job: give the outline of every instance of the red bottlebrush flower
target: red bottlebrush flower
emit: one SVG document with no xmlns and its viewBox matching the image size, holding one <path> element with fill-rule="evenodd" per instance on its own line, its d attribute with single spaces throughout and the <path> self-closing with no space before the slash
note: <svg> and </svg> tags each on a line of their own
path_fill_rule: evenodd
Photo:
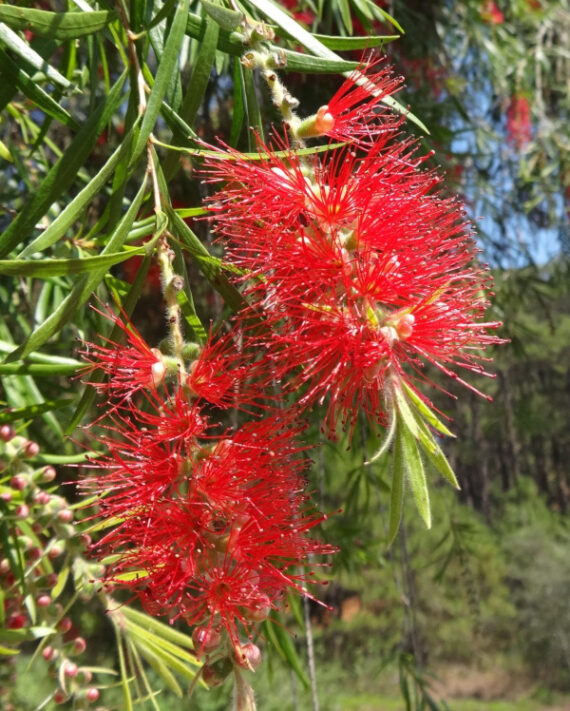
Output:
<svg viewBox="0 0 570 711">
<path fill-rule="evenodd" d="M 108 393 L 116 400 L 129 399 L 138 391 L 155 387 L 164 379 L 167 369 L 162 356 L 159 350 L 148 346 L 138 331 L 128 319 L 126 314 L 116 315 L 107 307 L 104 312 L 94 308 L 95 311 L 116 324 L 126 337 L 127 345 L 121 344 L 110 339 L 105 339 L 106 346 L 86 343 L 87 348 L 80 352 L 89 365 L 85 371 L 89 372 L 100 370 L 110 379 L 106 382 L 89 382 L 99 390 Z"/>
<path fill-rule="evenodd" d="M 329 396 L 328 425 L 332 429 L 338 420 L 354 422 L 360 404 L 378 422 L 384 422 L 387 381 L 393 376 L 411 383 L 427 361 L 464 383 L 449 367 L 458 366 L 483 374 L 481 349 L 500 340 L 486 332 L 500 324 L 482 322 L 490 279 L 487 270 L 472 263 L 477 251 L 460 202 L 441 197 L 435 189 L 440 179 L 434 171 L 421 171 L 414 143 L 400 136 L 395 124 L 391 130 L 381 130 L 362 158 L 349 147 L 330 152 L 324 159 L 307 161 L 291 152 L 284 159 L 271 154 L 271 148 L 262 147 L 263 162 L 208 160 L 209 180 L 226 180 L 229 187 L 214 197 L 218 231 L 228 239 L 232 261 L 252 275 L 245 293 L 265 315 L 269 327 L 264 333 L 252 328 L 249 337 L 267 353 L 262 366 L 294 393 L 304 386 L 300 404 L 307 407 Z"/>
<path fill-rule="evenodd" d="M 485 2 L 481 11 L 481 16 L 486 23 L 493 24 L 500 24 L 504 23 L 505 19 L 504 15 L 493 0 L 489 0 Z"/>
<path fill-rule="evenodd" d="M 527 97 L 521 94 L 515 94 L 511 99 L 507 111 L 507 139 L 518 151 L 530 142 L 532 129 L 530 113 L 530 105 Z"/>
<path fill-rule="evenodd" d="M 115 416 L 116 426 L 101 441 L 111 449 L 111 455 L 92 464 L 102 474 L 93 476 L 88 488 L 110 492 L 101 502 L 102 515 L 120 522 L 95 546 L 100 555 L 119 554 L 119 559 L 108 568 L 108 580 L 134 590 L 150 613 L 184 618 L 191 624 L 223 626 L 234 644 L 239 642 L 239 625 L 246 626 L 259 619 L 260 611 L 276 605 L 289 586 L 299 589 L 306 579 L 288 568 L 305 564 L 309 553 L 332 553 L 332 549 L 309 539 L 306 532 L 323 518 L 306 509 L 301 472 L 303 465 L 293 438 L 297 432 L 273 420 L 254 422 L 215 442 L 206 431 L 166 436 L 147 419 L 148 429 L 141 431 L 140 423 Z M 193 435 L 198 433 L 210 443 L 200 446 Z M 160 415 L 168 421 L 173 409 L 163 408 Z M 164 425 L 169 433 L 177 429 Z"/>
<path fill-rule="evenodd" d="M 301 124 L 306 126 L 306 130 L 300 129 L 301 137 L 315 135 L 326 135 L 335 140 L 370 143 L 381 132 L 391 132 L 402 123 L 402 119 L 381 102 L 387 100 L 401 88 L 404 78 L 395 76 L 390 66 L 385 64 L 385 60 L 380 58 L 363 65 L 362 69 L 355 70 L 326 105 L 320 107 L 316 115 Z"/>
</svg>

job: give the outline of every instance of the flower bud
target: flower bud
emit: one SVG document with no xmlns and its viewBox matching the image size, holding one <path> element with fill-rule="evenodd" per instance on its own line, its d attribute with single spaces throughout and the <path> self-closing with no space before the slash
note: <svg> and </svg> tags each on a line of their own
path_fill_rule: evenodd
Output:
<svg viewBox="0 0 570 711">
<path fill-rule="evenodd" d="M 36 600 L 36 605 L 41 608 L 47 608 L 51 603 L 51 598 L 48 594 L 44 594 L 39 596 Z"/>
<path fill-rule="evenodd" d="M 28 485 L 28 480 L 24 475 L 18 474 L 11 478 L 10 483 L 10 487 L 14 489 L 19 491 L 23 491 Z"/>
<path fill-rule="evenodd" d="M 208 654 L 217 648 L 221 641 L 221 636 L 219 632 L 211 628 L 212 627 L 196 627 L 192 633 L 192 639 L 196 653 L 199 657 L 203 654 Z"/>
<path fill-rule="evenodd" d="M 24 444 L 22 452 L 25 457 L 34 457 L 38 455 L 40 451 L 40 448 L 38 443 L 32 441 L 28 441 Z"/>
<path fill-rule="evenodd" d="M 78 668 L 76 664 L 67 660 L 64 665 L 64 675 L 70 678 L 74 678 L 78 672 Z"/>
<path fill-rule="evenodd" d="M 9 425 L 5 424 L 0 426 L 0 439 L 5 442 L 9 442 L 15 435 L 15 431 L 13 427 Z"/>
<path fill-rule="evenodd" d="M 258 668 L 261 663 L 261 652 L 258 646 L 252 643 L 248 643 L 235 649 L 235 657 L 238 664 L 242 667 L 253 671 Z"/>
<path fill-rule="evenodd" d="M 214 687 L 222 684 L 232 671 L 232 663 L 230 659 L 224 658 L 212 664 L 205 664 L 202 668 L 202 680 L 210 687 Z"/>
<path fill-rule="evenodd" d="M 41 477 L 41 481 L 44 483 L 49 483 L 53 481 L 56 477 L 56 470 L 51 466 L 47 466 L 42 470 Z"/>
<path fill-rule="evenodd" d="M 18 506 L 17 506 L 15 510 L 16 517 L 19 519 L 24 519 L 28 518 L 30 514 L 30 510 L 28 506 L 26 504 L 22 504 Z"/>
<path fill-rule="evenodd" d="M 58 622 L 57 627 L 58 631 L 64 634 L 70 630 L 72 626 L 72 620 L 68 617 L 64 617 Z"/>
<path fill-rule="evenodd" d="M 82 637 L 78 637 L 73 640 L 73 649 L 74 653 L 79 654 L 83 653 L 85 651 L 87 644 L 86 646 L 86 642 Z"/>
<path fill-rule="evenodd" d="M 51 661 L 56 658 L 58 653 L 56 649 L 55 649 L 51 646 L 47 646 L 43 649 L 42 654 L 43 658 L 47 661 Z"/>
<path fill-rule="evenodd" d="M 57 516 L 58 520 L 62 522 L 63 523 L 70 523 L 73 519 L 73 512 L 69 509 L 63 509 L 58 512 Z"/>
<path fill-rule="evenodd" d="M 86 693 L 86 697 L 88 701 L 93 702 L 91 701 L 96 701 L 99 697 L 100 693 L 98 689 L 94 687 L 91 687 L 87 689 Z"/>
</svg>

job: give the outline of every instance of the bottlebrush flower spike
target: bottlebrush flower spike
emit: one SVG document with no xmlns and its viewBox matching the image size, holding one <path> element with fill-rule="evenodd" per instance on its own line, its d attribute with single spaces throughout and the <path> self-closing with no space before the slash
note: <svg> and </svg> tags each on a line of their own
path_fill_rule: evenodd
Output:
<svg viewBox="0 0 570 711">
<path fill-rule="evenodd" d="M 118 560 L 109 566 L 106 580 L 133 590 L 151 614 L 169 614 L 171 618 L 183 617 L 191 626 L 197 624 L 225 630 L 232 645 L 239 645 L 239 631 L 265 618 L 290 587 L 300 590 L 309 577 L 298 574 L 298 566 L 306 565 L 308 555 L 333 553 L 333 549 L 308 538 L 307 532 L 323 518 L 307 508 L 302 475 L 304 464 L 294 440 L 297 431 L 275 420 L 258 421 L 220 438 L 200 426 L 191 436 L 188 431 L 173 435 L 177 427 L 140 428 L 144 418 L 133 410 L 134 421 L 114 413 L 115 425 L 101 441 L 112 453 L 92 463 L 95 473 L 87 484 L 89 490 L 109 492 L 101 503 L 101 516 L 119 523 L 95 546 L 99 556 L 118 555 Z M 165 421 L 175 412 L 172 408 L 162 408 L 160 414 Z M 202 445 L 194 436 L 200 434 Z"/>
<path fill-rule="evenodd" d="M 530 105 L 527 97 L 521 94 L 514 94 L 511 99 L 507 111 L 507 141 L 519 151 L 531 140 L 532 131 Z"/>
<path fill-rule="evenodd" d="M 227 239 L 230 259 L 251 276 L 244 293 L 264 314 L 269 327 L 265 332 L 250 328 L 250 338 L 267 353 L 263 367 L 295 394 L 303 387 L 300 405 L 307 407 L 328 399 L 327 429 L 333 430 L 338 421 L 353 424 L 361 405 L 373 420 L 384 423 L 394 406 L 394 383 L 404 383 L 415 392 L 427 361 L 469 387 L 451 368 L 460 367 L 485 375 L 483 349 L 501 340 L 488 332 L 501 324 L 483 321 L 491 280 L 487 269 L 477 265 L 472 229 L 458 200 L 442 197 L 437 188 L 441 179 L 436 171 L 420 169 L 426 157 L 418 157 L 415 142 L 401 135 L 399 120 L 380 129 L 362 155 L 349 146 L 330 151 L 324 158 L 304 158 L 290 150 L 278 157 L 272 146 L 260 146 L 261 160 L 254 163 L 233 153 L 233 160 L 208 159 L 206 170 L 210 182 L 223 181 L 229 186 L 212 198 L 216 231 Z"/>
</svg>

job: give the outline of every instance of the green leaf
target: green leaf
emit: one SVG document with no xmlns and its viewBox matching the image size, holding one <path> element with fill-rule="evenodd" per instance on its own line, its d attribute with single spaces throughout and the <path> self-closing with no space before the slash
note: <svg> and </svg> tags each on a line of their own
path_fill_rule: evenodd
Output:
<svg viewBox="0 0 570 711">
<path fill-rule="evenodd" d="M 46 278 L 71 274 L 76 274 L 93 271 L 99 269 L 106 269 L 137 255 L 141 255 L 145 253 L 144 247 L 131 248 L 124 252 L 72 259 L 13 260 L 0 260 L 0 274 L 13 276 Z"/>
<path fill-rule="evenodd" d="M 33 419 L 43 413 L 48 412 L 65 407 L 71 404 L 71 399 L 63 399 L 52 400 L 39 403 L 16 409 L 6 408 L 0 412 L 0 424 L 4 424 L 20 420 L 26 420 Z"/>
<path fill-rule="evenodd" d="M 133 701 L 131 693 L 124 652 L 121 636 L 122 633 L 120 628 L 114 617 L 111 617 L 115 630 L 121 678 L 121 686 L 123 691 L 124 711 L 133 711 Z"/>
<path fill-rule="evenodd" d="M 148 629 L 153 631 L 159 636 L 166 640 L 168 640 L 179 646 L 190 649 L 194 648 L 191 637 L 175 629 L 171 626 L 163 623 L 144 613 L 125 605 L 121 609 L 121 611 L 127 619 L 131 620 Z"/>
<path fill-rule="evenodd" d="M 402 452 L 409 481 L 418 511 L 428 529 L 431 527 L 431 512 L 429 498 L 429 493 L 422 460 L 418 446 L 418 442 L 412 431 L 407 426 L 405 420 L 399 430 Z"/>
<path fill-rule="evenodd" d="M 132 638 L 129 633 L 129 642 L 135 646 L 155 672 L 159 675 L 164 683 L 178 698 L 182 698 L 182 690 L 171 671 L 151 646 L 145 643 L 140 639 L 136 637 Z"/>
<path fill-rule="evenodd" d="M 381 35 L 369 36 L 343 37 L 315 34 L 314 36 L 325 46 L 331 50 L 344 51 L 351 51 L 361 49 L 366 49 L 383 45 L 384 44 L 399 39 L 400 35 Z"/>
<path fill-rule="evenodd" d="M 405 380 L 400 380 L 409 398 L 424 420 L 426 420 L 430 425 L 443 434 L 448 436 L 455 437 L 455 436 L 439 419 L 433 411 L 421 398 L 417 393 Z"/>
<path fill-rule="evenodd" d="M 395 442 L 393 464 L 391 494 L 389 520 L 388 543 L 388 547 L 392 544 L 398 532 L 402 516 L 405 483 L 404 452 L 403 448 L 402 427 L 399 421 L 396 426 Z M 395 413 L 393 417 L 398 417 Z"/>
<path fill-rule="evenodd" d="M 58 575 L 57 582 L 55 586 L 51 592 L 51 596 L 53 601 L 57 600 L 63 591 L 69 576 L 70 568 L 66 561 L 65 566 L 61 569 Z"/>
<path fill-rule="evenodd" d="M 5 647 L 0 645 L 0 655 L 7 656 L 20 654 L 20 650 L 18 649 L 13 649 Z"/>
<path fill-rule="evenodd" d="M 231 31 L 238 29 L 243 17 L 243 13 L 229 9 L 206 0 L 200 0 L 202 6 L 206 12 L 217 24 L 222 30 Z"/>
<path fill-rule="evenodd" d="M 45 36 L 59 40 L 73 39 L 97 32 L 103 29 L 116 18 L 116 13 L 111 11 L 69 12 L 53 12 L 29 8 L 15 7 L 11 5 L 1 4 L 0 9 L 0 20 L 13 29 L 22 31 L 27 30 L 38 36 Z"/>
<path fill-rule="evenodd" d="M 40 109 L 48 115 L 75 130 L 80 126 L 75 119 L 64 109 L 47 93 L 24 71 L 0 48 L 0 66 L 2 70 L 3 81 L 11 82 L 17 88 Z M 0 5 L 0 11 L 6 6 Z"/>
<path fill-rule="evenodd" d="M 52 204 L 73 182 L 88 156 L 91 152 L 101 132 L 122 101 L 122 91 L 127 75 L 126 69 L 106 97 L 80 130 L 65 152 L 52 168 L 27 202 L 26 209 L 22 210 L 0 237 L 0 258 L 6 256 L 14 246 L 25 239 Z"/>
<path fill-rule="evenodd" d="M 219 28 L 217 22 L 205 17 L 205 31 L 192 69 L 192 73 L 181 105 L 178 113 L 183 121 L 187 124 L 193 124 L 207 88 L 215 60 Z M 178 156 L 175 152 L 167 156 L 163 169 L 167 182 L 171 179 L 175 173 L 178 166 Z M 174 134 L 174 144 L 179 143 L 179 136 Z M 186 138 L 187 134 L 183 134 L 182 138 Z"/>
<path fill-rule="evenodd" d="M 427 456 L 439 471 L 456 489 L 461 489 L 454 472 L 439 445 L 434 438 L 433 435 L 426 425 L 420 419 L 419 423 L 420 431 L 420 442 Z"/>
<path fill-rule="evenodd" d="M 18 643 L 40 639 L 46 636 L 56 633 L 56 628 L 45 626 L 33 626 L 33 627 L 18 629 L 0 629 L 0 641 L 7 643 Z"/>
<path fill-rule="evenodd" d="M 134 130 L 134 126 L 138 125 L 138 120 L 124 137 L 120 145 L 109 158 L 101 169 L 65 208 L 49 226 L 18 255 L 21 259 L 37 252 L 42 252 L 61 238 L 90 202 L 101 190 L 105 183 L 113 173 L 117 165 L 131 149 Z"/>
<path fill-rule="evenodd" d="M 178 5 L 155 78 L 148 100 L 140 130 L 135 147 L 132 162 L 138 158 L 145 148 L 149 137 L 153 130 L 172 76 L 179 58 L 179 54 L 186 27 L 186 22 L 188 14 L 189 0 L 182 0 Z"/>
<path fill-rule="evenodd" d="M 394 385 L 393 390 L 396 400 L 396 405 L 398 413 L 408 429 L 416 439 L 419 439 L 419 434 L 420 432 L 417 420 L 401 390 L 400 385 L 403 381 L 399 379 Z"/>
<path fill-rule="evenodd" d="M 22 39 L 6 25 L 0 22 L 0 42 L 7 48 L 23 59 L 37 70 L 43 73 L 51 82 L 64 88 L 67 88 L 71 86 L 70 82 L 56 70 L 52 67 L 34 50 Z"/>
<path fill-rule="evenodd" d="M 264 622 L 262 626 L 266 639 L 272 644 L 279 655 L 295 672 L 297 676 L 306 688 L 310 688 L 310 683 L 298 654 L 292 641 L 290 635 L 286 629 L 280 614 L 275 611 L 272 611 L 270 618 Z"/>
<path fill-rule="evenodd" d="M 96 270 L 80 278 L 66 298 L 62 301 L 53 314 L 29 335 L 21 346 L 8 355 L 4 362 L 11 362 L 25 358 L 27 354 L 37 349 L 69 322 L 72 316 L 88 299 L 94 290 L 104 277 L 107 268 Z M 111 236 L 102 253 L 113 253 L 112 250 L 121 248 L 139 210 L 146 192 L 147 176 L 146 176 L 134 200 Z"/>
</svg>

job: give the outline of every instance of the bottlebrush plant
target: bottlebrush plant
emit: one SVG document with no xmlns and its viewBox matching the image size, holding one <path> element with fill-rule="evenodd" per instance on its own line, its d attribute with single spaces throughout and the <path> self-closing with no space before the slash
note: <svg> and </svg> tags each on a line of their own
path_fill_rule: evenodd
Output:
<svg viewBox="0 0 570 711">
<path fill-rule="evenodd" d="M 5 598 L 6 656 L 22 642 L 42 638 L 36 650 L 58 680 L 44 702 L 70 703 L 78 710 L 106 693 L 105 684 L 91 684 L 92 670 L 67 658 L 86 647 L 63 621 L 74 603 L 97 598 L 117 637 L 123 708 L 154 694 L 145 673 L 144 659 L 175 694 L 184 694 L 173 672 L 190 684 L 212 687 L 233 679 L 235 710 L 252 711 L 256 704 L 247 674 L 260 666 L 265 638 L 290 661 L 296 659 L 283 628 L 282 615 L 298 596 L 317 599 L 337 549 L 318 530 L 331 512 L 316 510 L 307 476 L 316 442 L 309 437 L 309 421 L 323 411 L 322 432 L 332 440 L 345 428 L 350 443 L 361 412 L 383 441 L 368 466 L 382 456 L 392 460 L 388 547 L 399 532 L 406 482 L 428 528 L 431 518 L 424 455 L 451 484 L 459 485 L 437 439 L 452 433 L 428 396 L 439 372 L 471 388 L 468 372 L 487 375 L 488 347 L 502 341 L 493 331 L 501 324 L 485 317 L 491 285 L 489 270 L 478 262 L 472 229 L 460 201 L 444 193 L 444 179 L 408 132 L 407 122 L 422 123 L 393 97 L 404 85 L 385 59 L 369 51 L 358 64 L 342 59 L 271 2 L 251 0 L 246 12 L 203 1 L 198 15 L 187 0 L 174 4 L 119 4 L 112 10 L 79 6 L 68 12 L 0 5 L 0 56 L 16 89 L 40 111 L 45 122 L 23 131 L 20 140 L 33 142 L 30 155 L 7 170 L 12 190 L 24 168 L 34 176 L 17 214 L 0 237 L 1 273 L 26 282 L 35 326 L 0 327 L 9 422 L 21 422 L 18 431 L 2 426 L 2 590 Z M 282 79 L 287 68 L 300 72 L 345 73 L 345 82 L 311 115 Z M 223 95 L 216 96 L 220 137 L 196 121 L 213 67 L 225 72 L 232 55 L 234 108 L 231 125 L 223 126 Z M 190 169 L 206 194 L 201 205 L 181 209 L 173 179 Z M 262 76 L 279 117 L 268 130 L 254 87 L 256 76 Z M 28 420 L 40 415 L 49 429 L 41 444 L 58 450 L 47 455 L 27 436 Z M 69 466 L 63 479 L 78 486 L 65 497 L 43 487 L 56 477 L 51 465 Z M 160 273 L 161 294 L 140 298 L 151 266 Z M 211 251 L 186 222 L 191 217 L 203 234 L 211 226 L 216 242 Z M 84 62 L 101 88 L 85 102 Z M 49 396 L 40 396 L 33 377 L 73 376 L 46 386 Z M 280 44 L 273 26 L 305 47 L 310 55 Z M 54 120 L 74 132 L 69 146 L 49 129 Z M 113 268 L 127 261 L 140 269 L 125 282 Z M 356 39 L 349 47 L 362 49 L 385 41 L 382 36 Z M 33 82 L 30 66 L 58 88 L 48 91 Z M 2 285 L 2 297 L 16 308 L 21 294 Z M 63 53 L 51 55 L 44 37 L 61 42 Z M 114 131 L 120 136 L 101 164 L 101 153 Z M 23 106 L 12 101 L 11 115 L 22 118 Z M 193 71 L 189 82 L 181 70 L 187 59 Z M 86 387 L 80 402 L 73 398 L 81 382 Z M 217 292 L 208 305 L 205 282 Z M 65 430 L 53 412 L 62 410 Z"/>
</svg>

